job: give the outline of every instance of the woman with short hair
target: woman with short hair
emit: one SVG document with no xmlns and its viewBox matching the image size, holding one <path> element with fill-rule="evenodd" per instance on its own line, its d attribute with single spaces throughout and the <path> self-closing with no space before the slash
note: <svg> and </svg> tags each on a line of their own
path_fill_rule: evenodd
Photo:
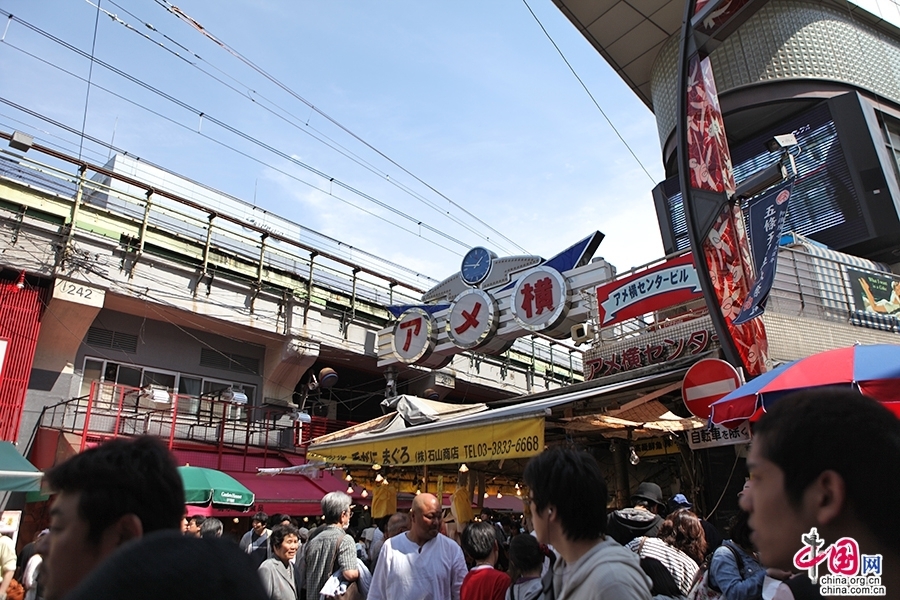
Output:
<svg viewBox="0 0 900 600">
<path fill-rule="evenodd" d="M 269 541 L 273 556 L 262 563 L 258 570 L 264 588 L 270 600 L 296 600 L 298 596 L 292 561 L 296 555 L 300 544 L 299 539 L 299 533 L 297 527 L 291 524 L 283 524 L 274 527 L 269 536 Z"/>
</svg>

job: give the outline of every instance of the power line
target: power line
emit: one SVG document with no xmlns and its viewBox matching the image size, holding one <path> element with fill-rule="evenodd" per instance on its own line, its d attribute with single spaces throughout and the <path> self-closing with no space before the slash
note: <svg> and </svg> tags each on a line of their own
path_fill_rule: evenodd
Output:
<svg viewBox="0 0 900 600">
<path fill-rule="evenodd" d="M 292 174 L 277 168 L 205 134 L 195 132 L 202 137 L 222 146 L 248 159 L 263 165 L 292 179 L 323 193 L 327 193 L 332 197 L 408 233 L 416 233 L 352 203 L 345 199 L 301 179 Z M 433 282 L 437 280 L 394 262 L 384 259 L 298 224 L 293 224 L 298 228 L 335 244 L 339 248 L 343 247 L 351 250 L 360 255 L 373 259 L 372 264 L 386 265 L 427 280 Z M 71 133 L 78 135 L 78 131 L 71 127 L 15 103 L 0 96 L 0 102 L 26 114 L 42 120 Z M 148 111 L 181 127 L 186 127 L 150 109 L 95 84 L 98 88 Z M 126 156 L 135 157 L 126 151 L 107 144 L 101 140 L 85 134 L 85 139 L 101 146 L 107 147 Z M 433 240 L 419 236 L 423 240 L 450 252 L 455 252 Z M 62 70 L 70 75 L 79 79 L 80 77 L 70 72 Z M 149 165 L 156 166 L 147 161 L 140 161 Z M 60 67 L 47 63 L 56 68 Z M 16 49 L 22 51 L 14 46 L 10 46 Z M 379 276 L 385 276 L 375 273 Z"/>
<path fill-rule="evenodd" d="M 296 115 L 237 79 L 208 62 L 199 55 L 164 33 L 154 26 L 110 0 L 110 3 L 140 22 L 147 28 L 157 33 L 183 50 L 246 89 L 245 93 L 205 70 L 196 63 L 188 59 L 142 32 L 112 13 L 104 11 L 113 21 L 181 60 L 265 111 L 359 165 L 412 197 L 471 233 L 493 244 L 499 250 L 509 252 L 508 248 L 483 234 L 465 220 L 443 209 L 423 195 L 397 180 L 391 176 L 310 124 L 308 118 L 305 123 Z M 491 227 L 467 211 L 452 202 L 470 218 L 494 231 Z M 501 237 L 509 242 L 520 251 L 527 252 L 524 248 L 497 232 Z M 420 180 L 416 179 L 449 201 L 450 200 Z M 255 96 L 270 104 L 274 109 L 257 100 Z"/>
<path fill-rule="evenodd" d="M 95 58 L 95 63 L 197 116 L 202 120 L 206 120 L 239 137 L 263 149 L 328 181 L 331 185 L 340 187 L 384 209 L 465 249 L 469 248 L 467 244 L 443 231 L 395 208 L 388 203 L 368 194 L 297 159 L 293 156 L 270 145 L 194 107 L 130 74 L 103 61 Z M 87 53 L 49 33 L 0 9 L 0 13 L 8 17 L 77 54 L 89 58 Z M 161 114 L 98 85 L 87 82 L 90 86 L 95 87 L 131 103 L 186 129 L 187 127 Z M 237 150 L 230 146 L 197 130 L 196 133 L 204 137 L 268 167 L 288 175 L 287 173 Z M 296 179 L 346 203 L 347 201 L 334 194 L 302 180 Z M 41 59 L 38 59 L 78 79 L 84 80 L 77 75 Z M 34 58 L 39 58 L 6 42 L 4 43 Z M 444 249 L 453 252 L 448 248 L 438 245 Z M 349 206 L 359 207 L 349 202 Z M 410 233 L 416 233 L 409 230 L 404 230 Z"/>
<path fill-rule="evenodd" d="M 82 128 L 82 135 L 86 128 L 86 127 L 92 79 L 95 53 L 100 12 L 99 11 L 99 6 L 96 14 L 93 33 L 89 68 L 84 105 Z M 79 151 L 78 159 L 81 160 L 83 143 L 83 136 Z"/>
<path fill-rule="evenodd" d="M 540 20 L 529 5 L 527 0 L 522 0 L 526 7 L 567 66 L 588 95 L 595 106 L 620 140 L 651 181 L 656 185 L 656 181 L 615 126 L 609 117 L 599 104 L 584 82 L 558 46 Z"/>
<path fill-rule="evenodd" d="M 432 191 L 469 217 L 521 250 L 527 253 L 525 249 L 500 232 L 411 172 L 316 106 L 289 87 L 215 36 L 198 22 L 183 11 L 166 0 L 155 0 L 158 4 L 222 48 L 299 101 L 377 154 Z"/>
</svg>

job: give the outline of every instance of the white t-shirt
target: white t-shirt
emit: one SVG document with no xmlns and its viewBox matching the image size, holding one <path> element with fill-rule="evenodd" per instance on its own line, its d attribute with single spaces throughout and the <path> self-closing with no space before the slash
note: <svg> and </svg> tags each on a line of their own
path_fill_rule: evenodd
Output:
<svg viewBox="0 0 900 600">
<path fill-rule="evenodd" d="M 461 586 L 467 572 L 463 553 L 459 545 L 449 538 L 441 534 L 420 547 L 409 539 L 405 532 L 385 541 L 380 552 L 368 595 L 368 600 L 444 600 L 448 598 L 459 600 Z"/>
</svg>

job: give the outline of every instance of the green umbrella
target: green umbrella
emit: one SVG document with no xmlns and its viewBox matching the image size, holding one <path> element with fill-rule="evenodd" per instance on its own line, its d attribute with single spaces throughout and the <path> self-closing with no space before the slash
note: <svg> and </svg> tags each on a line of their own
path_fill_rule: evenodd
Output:
<svg viewBox="0 0 900 600">
<path fill-rule="evenodd" d="M 186 466 L 182 466 L 178 468 L 184 485 L 186 504 L 223 506 L 241 508 L 250 508 L 254 503 L 254 493 L 229 475 L 221 471 L 207 468 Z"/>
<path fill-rule="evenodd" d="M 43 474 L 21 455 L 11 442 L 3 441 L 0 445 L 0 490 L 5 491 L 30 492 L 40 490 L 40 485 Z"/>
</svg>

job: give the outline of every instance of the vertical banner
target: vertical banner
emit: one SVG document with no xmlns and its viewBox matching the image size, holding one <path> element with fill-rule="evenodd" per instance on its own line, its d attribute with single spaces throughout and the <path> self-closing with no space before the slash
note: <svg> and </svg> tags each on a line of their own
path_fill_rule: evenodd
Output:
<svg viewBox="0 0 900 600">
<path fill-rule="evenodd" d="M 734 325 L 740 325 L 763 314 L 768 296 L 773 285 L 781 234 L 787 213 L 788 202 L 792 194 L 794 177 L 773 188 L 751 204 L 749 210 L 750 238 L 754 261 L 757 267 L 755 281 L 742 307 L 741 311 L 733 320 Z"/>
<path fill-rule="evenodd" d="M 707 268 L 727 331 L 718 333 L 730 336 L 746 371 L 753 376 L 765 371 L 768 348 L 765 329 L 761 320 L 752 320 L 743 324 L 736 324 L 732 319 L 737 316 L 750 292 L 749 279 L 752 274 L 751 254 L 740 206 L 731 201 L 715 221 L 708 235 L 701 242 L 701 255 L 695 257 L 698 269 Z M 732 195 L 736 189 L 727 141 L 710 60 L 693 54 L 687 61 L 686 117 L 688 172 L 690 188 Z M 690 195 L 690 190 L 685 190 L 685 199 Z"/>
</svg>

